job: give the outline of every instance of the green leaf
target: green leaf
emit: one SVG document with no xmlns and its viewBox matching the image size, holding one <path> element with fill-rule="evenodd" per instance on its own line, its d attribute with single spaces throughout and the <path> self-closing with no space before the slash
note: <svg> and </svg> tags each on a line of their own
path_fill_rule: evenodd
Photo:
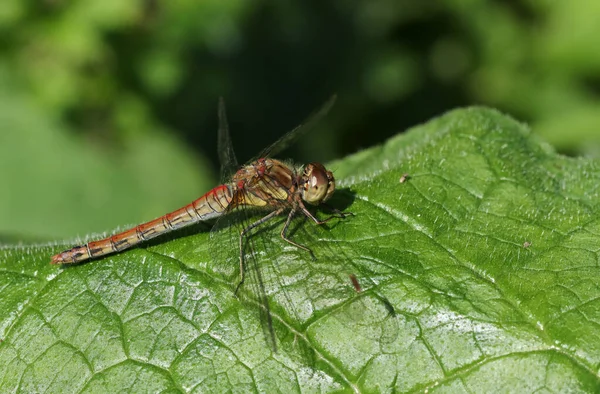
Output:
<svg viewBox="0 0 600 394">
<path fill-rule="evenodd" d="M 205 225 L 108 258 L 62 269 L 48 265 L 50 256 L 67 246 L 5 246 L 0 251 L 0 392 L 238 391 L 357 391 L 520 392 L 597 392 L 600 388 L 600 269 L 598 261 L 600 170 L 597 161 L 561 157 L 529 135 L 527 128 L 493 110 L 476 108 L 451 112 L 373 149 L 367 150 L 333 164 L 339 189 L 333 202 L 356 215 L 319 228 L 307 221 L 293 231 L 293 239 L 312 248 L 317 260 L 278 239 L 281 221 L 251 238 L 261 254 L 247 266 L 247 279 L 236 298 L 233 291 L 239 273 L 235 232 L 209 233 Z M 278 350 L 269 344 L 268 326 L 263 318 L 269 307 Z M 355 275 L 362 291 L 355 288 L 350 276 Z M 268 304 L 254 294 L 267 294 Z"/>
</svg>

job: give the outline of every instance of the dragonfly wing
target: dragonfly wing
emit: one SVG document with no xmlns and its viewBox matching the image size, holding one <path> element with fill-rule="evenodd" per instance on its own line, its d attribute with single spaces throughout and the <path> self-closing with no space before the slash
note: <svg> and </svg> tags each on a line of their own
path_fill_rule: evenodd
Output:
<svg viewBox="0 0 600 394">
<path fill-rule="evenodd" d="M 295 142 L 298 138 L 311 129 L 328 113 L 334 104 L 338 96 L 334 94 L 316 111 L 310 115 L 298 126 L 283 136 L 274 143 L 262 151 L 257 158 L 270 157 L 278 154 L 283 151 Z"/>
<path fill-rule="evenodd" d="M 265 227 L 271 228 L 281 223 L 282 218 L 270 220 L 262 226 L 253 229 L 243 239 L 241 252 L 244 259 L 244 283 L 237 289 L 241 279 L 240 272 L 240 234 L 246 228 L 270 212 L 263 209 L 245 207 L 246 194 L 244 190 L 237 190 L 234 196 L 235 204 L 231 204 L 231 208 L 227 214 L 217 220 L 210 233 L 210 248 L 213 264 L 208 268 L 208 272 L 220 282 L 225 281 L 230 284 L 230 288 L 247 308 L 245 310 L 255 314 L 260 321 L 260 327 L 264 334 L 266 343 L 273 351 L 277 351 L 277 346 L 269 298 L 273 280 L 268 268 L 268 256 L 273 256 L 279 251 L 278 238 L 272 231 L 265 233 Z"/>
<path fill-rule="evenodd" d="M 223 97 L 220 97 L 218 107 L 218 117 L 219 121 L 218 136 L 218 153 L 221 166 L 221 181 L 225 182 L 237 171 L 239 167 L 231 141 L 227 119 L 225 105 Z"/>
</svg>

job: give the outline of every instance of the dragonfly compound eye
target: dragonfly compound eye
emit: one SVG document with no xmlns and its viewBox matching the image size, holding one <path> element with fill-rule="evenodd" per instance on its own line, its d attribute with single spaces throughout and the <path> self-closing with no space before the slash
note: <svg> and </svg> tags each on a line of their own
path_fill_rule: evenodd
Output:
<svg viewBox="0 0 600 394">
<path fill-rule="evenodd" d="M 310 163 L 304 167 L 301 185 L 302 199 L 310 204 L 316 205 L 329 199 L 335 190 L 335 181 L 332 173 L 326 170 L 324 166 L 319 163 Z"/>
</svg>

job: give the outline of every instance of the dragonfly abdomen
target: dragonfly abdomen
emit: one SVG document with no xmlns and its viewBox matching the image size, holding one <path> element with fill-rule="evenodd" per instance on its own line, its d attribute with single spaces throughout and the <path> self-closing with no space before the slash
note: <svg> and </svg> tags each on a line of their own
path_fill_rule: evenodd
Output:
<svg viewBox="0 0 600 394">
<path fill-rule="evenodd" d="M 109 237 L 67 250 L 52 257 L 52 264 L 76 263 L 127 249 L 147 240 L 154 238 L 160 235 L 198 222 L 212 219 L 221 215 L 225 212 L 232 200 L 232 185 L 220 185 L 193 202 L 177 210 L 158 218 Z"/>
</svg>

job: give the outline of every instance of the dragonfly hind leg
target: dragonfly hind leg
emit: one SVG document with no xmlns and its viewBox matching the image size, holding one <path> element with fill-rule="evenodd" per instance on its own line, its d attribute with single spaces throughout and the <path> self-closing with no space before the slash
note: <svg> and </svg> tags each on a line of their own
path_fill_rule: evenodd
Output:
<svg viewBox="0 0 600 394">
<path fill-rule="evenodd" d="M 264 217 L 253 223 L 249 225 L 240 232 L 239 242 L 240 258 L 240 280 L 235 290 L 235 295 L 243 283 L 245 278 L 244 261 L 244 248 L 243 250 L 244 242 L 244 238 L 251 230 L 264 223 L 276 216 L 280 215 L 284 211 L 283 207 L 270 213 Z"/>
</svg>

